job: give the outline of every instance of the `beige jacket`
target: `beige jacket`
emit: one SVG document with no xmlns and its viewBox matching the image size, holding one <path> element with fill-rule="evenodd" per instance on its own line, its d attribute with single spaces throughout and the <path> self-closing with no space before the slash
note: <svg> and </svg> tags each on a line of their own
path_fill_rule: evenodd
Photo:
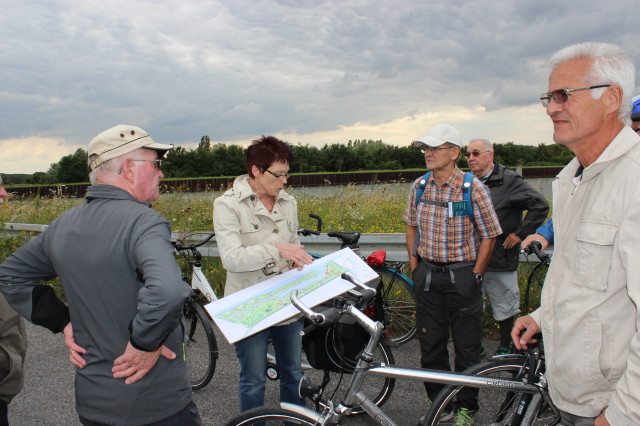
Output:
<svg viewBox="0 0 640 426">
<path fill-rule="evenodd" d="M 289 269 L 289 261 L 280 257 L 275 244 L 279 242 L 286 243 L 300 244 L 297 233 L 298 225 L 296 200 L 283 190 L 278 194 L 271 214 L 264 206 L 248 184 L 248 175 L 242 175 L 235 179 L 232 189 L 215 199 L 213 215 L 217 243 L 223 265 L 227 271 L 227 276 L 224 295 L 229 295 Z"/>
<path fill-rule="evenodd" d="M 546 353 L 547 371 L 552 399 L 560 409 L 581 416 L 598 416 L 607 405 L 606 417 L 612 425 L 640 425 L 640 316 L 637 309 L 640 304 L 640 137 L 626 125 L 595 162 L 583 171 L 581 183 L 577 186 L 572 182 L 580 163 L 575 158 L 561 172 L 553 183 L 554 255 L 543 290 L 541 307 L 532 315 L 542 329 Z"/>
</svg>

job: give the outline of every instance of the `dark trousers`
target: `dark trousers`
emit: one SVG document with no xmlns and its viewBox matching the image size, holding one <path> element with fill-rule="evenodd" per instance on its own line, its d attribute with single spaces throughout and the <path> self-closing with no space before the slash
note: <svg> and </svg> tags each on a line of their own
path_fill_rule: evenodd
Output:
<svg viewBox="0 0 640 426">
<path fill-rule="evenodd" d="M 0 426 L 8 426 L 8 404 L 4 401 L 0 400 Z"/>
<path fill-rule="evenodd" d="M 196 405 L 192 400 L 183 410 L 169 417 L 159 421 L 147 424 L 147 426 L 200 426 L 203 424 Z M 106 424 L 90 421 L 80 416 L 80 421 L 83 426 L 108 426 Z"/>
<path fill-rule="evenodd" d="M 424 368 L 451 371 L 447 344 L 451 334 L 455 352 L 455 371 L 462 371 L 478 363 L 480 359 L 483 302 L 481 287 L 475 281 L 471 265 L 452 270 L 437 268 L 431 270 L 429 290 L 425 292 L 425 281 L 430 267 L 422 260 L 413 272 L 413 277 L 416 293 L 416 321 L 421 353 L 421 366 Z M 478 410 L 477 389 L 463 388 L 458 395 L 458 405 L 472 410 Z M 428 396 L 432 401 L 445 385 L 429 383 L 424 384 Z"/>
</svg>

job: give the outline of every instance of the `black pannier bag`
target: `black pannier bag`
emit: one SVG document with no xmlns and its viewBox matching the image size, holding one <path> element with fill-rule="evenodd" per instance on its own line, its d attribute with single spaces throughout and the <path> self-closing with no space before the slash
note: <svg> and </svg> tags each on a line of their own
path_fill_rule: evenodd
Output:
<svg viewBox="0 0 640 426">
<path fill-rule="evenodd" d="M 309 363 L 314 369 L 341 372 L 352 373 L 355 369 L 359 355 L 363 350 L 368 342 L 370 337 L 364 329 L 351 318 L 344 316 L 338 321 L 327 327 L 312 327 L 311 331 L 305 333 L 302 339 L 303 348 Z M 384 324 L 384 316 L 382 295 L 378 288 L 374 302 L 363 311 L 370 317 Z M 311 324 L 305 319 L 305 328 Z M 315 309 L 321 312 L 323 309 Z M 332 304 L 332 300 L 327 303 Z"/>
</svg>

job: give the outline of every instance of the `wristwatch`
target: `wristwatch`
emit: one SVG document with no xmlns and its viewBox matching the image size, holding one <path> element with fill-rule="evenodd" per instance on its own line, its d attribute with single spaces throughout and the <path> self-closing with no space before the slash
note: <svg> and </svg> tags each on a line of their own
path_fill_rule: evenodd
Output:
<svg viewBox="0 0 640 426">
<path fill-rule="evenodd" d="M 474 274 L 476 282 L 480 284 L 481 283 L 483 282 L 483 274 L 477 273 L 475 274 Z"/>
</svg>

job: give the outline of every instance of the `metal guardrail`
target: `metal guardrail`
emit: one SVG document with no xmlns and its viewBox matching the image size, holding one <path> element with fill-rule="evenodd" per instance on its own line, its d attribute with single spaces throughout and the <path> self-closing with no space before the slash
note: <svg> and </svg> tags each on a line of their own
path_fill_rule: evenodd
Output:
<svg viewBox="0 0 640 426">
<path fill-rule="evenodd" d="M 388 259 L 402 261 L 408 261 L 405 242 L 405 234 L 397 234 L 377 233 L 375 234 L 362 234 L 359 241 L 361 253 L 366 256 L 377 250 L 386 250 Z M 324 255 L 334 252 L 340 248 L 340 243 L 338 239 L 329 237 L 323 234 L 319 236 L 300 237 L 301 242 L 304 246 L 306 251 Z M 45 230 L 49 225 L 26 224 L 16 223 L 5 223 L 4 232 L 10 234 L 19 234 L 28 233 L 34 236 Z M 199 249 L 204 256 L 213 257 L 219 257 L 219 254 L 215 237 Z M 195 233 L 189 236 L 190 241 L 194 242 L 205 239 L 207 233 L 203 231 L 203 233 Z M 174 231 L 171 236 L 172 240 L 183 239 L 186 233 L 185 231 Z"/>
<path fill-rule="evenodd" d="M 371 233 L 361 235 L 359 242 L 360 252 L 365 257 L 377 250 L 383 250 L 387 252 L 387 259 L 399 261 L 408 262 L 405 233 Z M 325 255 L 334 252 L 340 248 L 339 240 L 323 234 L 319 236 L 301 236 L 300 239 L 307 252 Z M 11 223 L 5 223 L 4 232 L 10 234 L 19 234 L 28 233 L 35 236 L 46 229 L 49 225 Z M 204 257 L 220 257 L 215 237 L 199 248 Z M 204 240 L 208 234 L 204 231 L 200 233 L 195 233 L 189 236 L 189 240 L 194 242 Z M 171 236 L 172 240 L 183 239 L 187 233 L 183 231 L 174 231 Z M 526 262 L 525 258 L 521 254 L 519 262 Z M 552 253 L 553 247 L 551 246 L 544 251 Z M 529 262 L 533 262 L 534 256 L 530 256 Z"/>
</svg>

